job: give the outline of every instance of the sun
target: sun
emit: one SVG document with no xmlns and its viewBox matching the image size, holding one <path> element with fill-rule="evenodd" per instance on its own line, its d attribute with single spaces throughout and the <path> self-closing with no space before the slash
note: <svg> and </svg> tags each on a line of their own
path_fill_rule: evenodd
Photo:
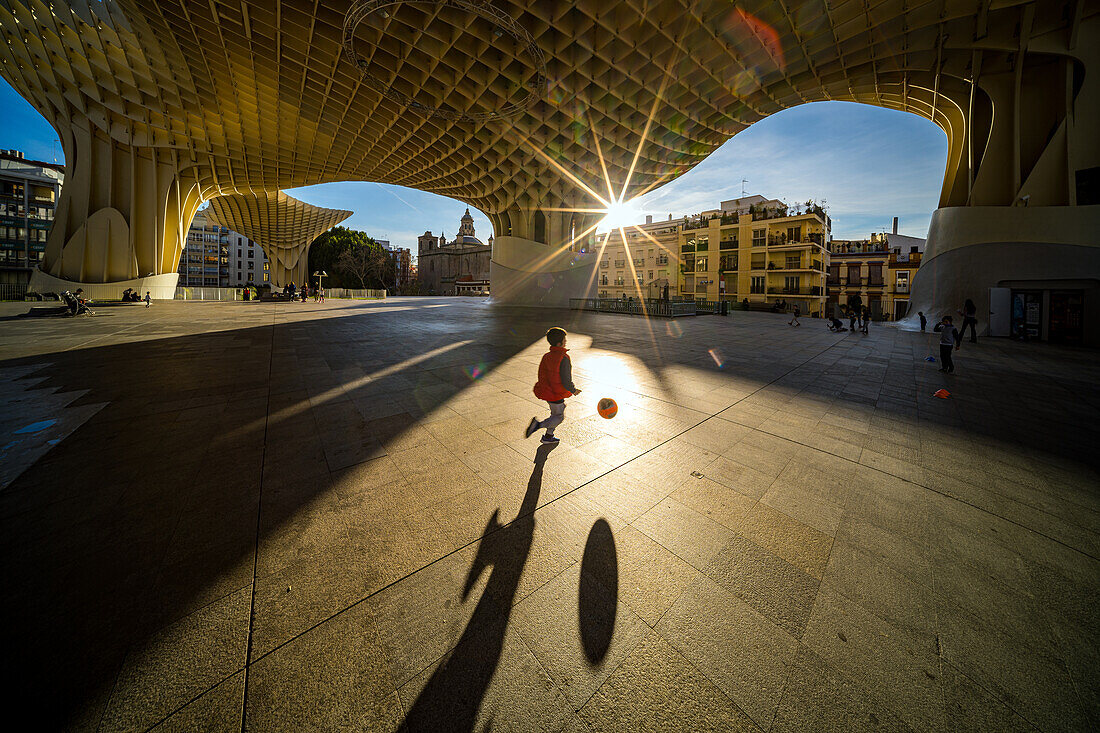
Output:
<svg viewBox="0 0 1100 733">
<path fill-rule="evenodd" d="M 603 232 L 626 227 L 639 223 L 642 213 L 633 201 L 613 201 L 604 209 L 605 215 L 596 228 L 596 232 Z"/>
</svg>

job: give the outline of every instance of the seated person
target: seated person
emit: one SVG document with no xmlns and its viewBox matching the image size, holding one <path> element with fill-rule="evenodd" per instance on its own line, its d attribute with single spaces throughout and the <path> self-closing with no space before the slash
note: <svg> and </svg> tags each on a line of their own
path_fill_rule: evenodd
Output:
<svg viewBox="0 0 1100 733">
<path fill-rule="evenodd" d="M 836 317 L 834 316 L 830 319 L 829 330 L 837 332 L 849 330 L 843 326 L 843 323 Z"/>
</svg>

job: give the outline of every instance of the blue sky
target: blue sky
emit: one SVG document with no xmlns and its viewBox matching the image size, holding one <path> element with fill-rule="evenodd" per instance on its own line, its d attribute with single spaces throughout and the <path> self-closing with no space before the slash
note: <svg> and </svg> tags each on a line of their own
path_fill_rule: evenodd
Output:
<svg viewBox="0 0 1100 733">
<path fill-rule="evenodd" d="M 740 196 L 742 178 L 747 179 L 744 191 L 793 202 L 825 199 L 833 221 L 835 238 L 865 238 L 873 231 L 888 229 L 893 216 L 900 217 L 899 232 L 924 238 L 932 211 L 936 208 L 947 155 L 946 135 L 928 121 L 911 114 L 851 103 L 827 102 L 796 107 L 771 116 L 740 133 L 681 178 L 632 202 L 641 217 L 667 218 L 718 207 L 719 201 Z M 344 224 L 416 251 L 416 237 L 427 230 L 454 236 L 466 204 L 437 195 L 385 184 L 348 181 L 288 190 L 291 195 L 313 204 L 356 211 Z M 0 149 L 16 148 L 35 159 L 64 162 L 53 128 L 0 78 Z M 481 212 L 471 209 L 478 235 L 485 240 L 492 231 L 488 220 Z"/>
</svg>

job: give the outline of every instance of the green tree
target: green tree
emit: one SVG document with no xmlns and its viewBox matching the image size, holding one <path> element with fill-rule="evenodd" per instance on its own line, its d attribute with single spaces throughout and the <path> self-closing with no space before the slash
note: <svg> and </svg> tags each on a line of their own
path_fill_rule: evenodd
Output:
<svg viewBox="0 0 1100 733">
<path fill-rule="evenodd" d="M 330 273 L 325 285 L 332 287 L 357 288 L 383 288 L 384 269 L 378 266 L 377 262 L 380 257 L 385 258 L 389 254 L 366 233 L 341 226 L 337 226 L 323 233 L 314 240 L 309 251 L 309 263 L 310 273 L 323 270 Z"/>
</svg>

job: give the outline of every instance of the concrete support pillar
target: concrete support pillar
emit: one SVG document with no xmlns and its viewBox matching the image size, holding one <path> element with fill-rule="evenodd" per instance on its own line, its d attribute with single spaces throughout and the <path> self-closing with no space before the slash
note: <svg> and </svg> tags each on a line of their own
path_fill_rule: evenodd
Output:
<svg viewBox="0 0 1100 733">
<path fill-rule="evenodd" d="M 921 264 L 913 279 L 908 315 L 901 323 L 903 328 L 919 328 L 918 311 L 923 311 L 931 324 L 950 314 L 960 326 L 959 313 L 967 297 L 976 303 L 979 333 L 988 329 L 989 288 L 1028 281 L 1055 281 L 1076 282 L 1088 277 L 1100 283 L 1100 243 L 1094 235 L 1100 228 L 1100 205 L 1045 207 L 951 207 L 938 209 L 933 215 Z M 1094 322 L 1085 326 L 1090 332 L 1097 333 L 1098 325 Z"/>
</svg>

